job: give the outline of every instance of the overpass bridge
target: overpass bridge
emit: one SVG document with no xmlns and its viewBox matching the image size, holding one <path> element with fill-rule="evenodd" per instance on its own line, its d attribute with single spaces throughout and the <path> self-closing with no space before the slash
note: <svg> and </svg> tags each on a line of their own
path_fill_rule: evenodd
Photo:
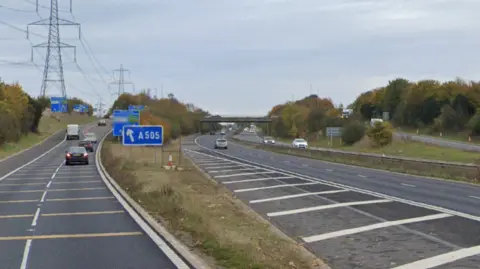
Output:
<svg viewBox="0 0 480 269">
<path fill-rule="evenodd" d="M 206 117 L 200 120 L 200 125 L 201 130 L 205 130 L 203 128 L 204 124 L 210 125 L 208 129 L 211 130 L 215 130 L 218 123 L 239 123 L 239 127 L 242 128 L 249 125 L 253 123 L 266 124 L 265 130 L 268 135 L 270 132 L 270 124 L 272 123 L 273 119 L 269 117 L 262 116 L 258 117 L 248 116 L 209 116 L 211 117 Z"/>
</svg>

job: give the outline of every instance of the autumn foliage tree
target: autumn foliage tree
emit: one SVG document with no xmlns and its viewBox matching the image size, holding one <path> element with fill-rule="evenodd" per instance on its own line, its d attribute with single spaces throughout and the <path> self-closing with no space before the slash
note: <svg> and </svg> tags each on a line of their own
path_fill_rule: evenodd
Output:
<svg viewBox="0 0 480 269">
<path fill-rule="evenodd" d="M 391 126 L 388 122 L 375 122 L 373 126 L 370 127 L 367 131 L 367 135 L 370 139 L 370 140 L 375 147 L 383 147 L 388 145 L 392 143 L 393 137 L 393 132 Z"/>
</svg>

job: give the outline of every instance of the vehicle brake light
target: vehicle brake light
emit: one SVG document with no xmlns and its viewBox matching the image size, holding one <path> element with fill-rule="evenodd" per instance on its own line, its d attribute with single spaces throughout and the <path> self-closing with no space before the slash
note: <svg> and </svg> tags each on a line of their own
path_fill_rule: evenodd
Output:
<svg viewBox="0 0 480 269">
<path fill-rule="evenodd" d="M 66 155 L 67 158 L 70 158 L 71 156 L 70 152 L 69 154 L 68 152 Z"/>
<path fill-rule="evenodd" d="M 85 154 L 83 155 L 85 158 L 89 156 L 88 155 L 87 153 L 83 153 Z"/>
</svg>

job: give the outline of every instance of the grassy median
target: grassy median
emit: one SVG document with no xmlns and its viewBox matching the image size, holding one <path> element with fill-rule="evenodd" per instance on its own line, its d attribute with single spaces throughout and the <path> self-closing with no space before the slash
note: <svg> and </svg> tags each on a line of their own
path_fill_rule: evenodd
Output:
<svg viewBox="0 0 480 269">
<path fill-rule="evenodd" d="M 423 176 L 435 177 L 468 182 L 473 183 L 480 183 L 480 168 L 475 167 L 469 168 L 441 165 L 434 165 L 430 163 L 411 161 L 392 160 L 387 158 L 358 156 L 352 155 L 346 155 L 333 152 L 308 150 L 301 150 L 284 147 L 267 146 L 260 144 L 255 144 L 235 139 L 235 142 L 249 147 L 266 150 L 277 153 L 320 160 L 325 161 L 358 166 L 408 174 Z"/>
<path fill-rule="evenodd" d="M 239 200 L 233 197 L 230 191 L 215 182 L 196 169 L 190 161 L 179 154 L 179 143 L 175 142 L 165 147 L 164 154 L 158 149 L 155 157 L 155 148 L 126 148 L 116 142 L 105 141 L 102 151 L 102 161 L 111 176 L 138 202 L 155 218 L 185 244 L 192 249 L 214 268 L 251 269 L 323 268 L 323 263 L 308 252 L 296 242 L 287 238 Z M 183 170 L 179 171 L 172 171 L 163 169 L 160 163 L 166 164 L 170 153 L 176 165 L 180 159 Z"/>
<path fill-rule="evenodd" d="M 0 147 L 0 160 L 8 157 L 18 152 L 33 146 L 38 143 L 57 132 L 61 130 L 66 128 L 67 124 L 86 124 L 95 121 L 96 118 L 84 115 L 73 115 L 64 114 L 57 118 L 53 116 L 47 115 L 43 116 L 40 121 L 39 126 L 39 133 L 37 134 L 31 133 L 27 135 L 22 137 L 17 143 L 7 143 Z"/>
</svg>

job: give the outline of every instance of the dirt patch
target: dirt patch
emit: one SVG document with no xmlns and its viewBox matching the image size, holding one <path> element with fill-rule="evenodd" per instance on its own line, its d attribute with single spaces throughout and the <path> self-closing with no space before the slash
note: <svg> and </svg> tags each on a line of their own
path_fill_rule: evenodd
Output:
<svg viewBox="0 0 480 269">
<path fill-rule="evenodd" d="M 190 161 L 179 154 L 179 143 L 175 141 L 167 147 L 163 155 L 159 149 L 149 148 L 127 148 L 115 142 L 105 141 L 102 151 L 102 162 L 111 176 L 138 202 L 155 218 L 160 222 L 173 234 L 193 250 L 214 268 L 263 269 L 306 268 L 324 268 L 323 263 L 308 252 L 295 241 L 284 238 L 274 231 L 271 225 L 245 206 L 241 201 L 233 197 L 227 189 L 217 184 L 196 169 Z M 168 155 L 172 155 L 174 163 L 181 161 L 184 170 L 180 171 L 164 170 L 161 165 L 162 159 L 165 164 L 168 160 Z"/>
</svg>

